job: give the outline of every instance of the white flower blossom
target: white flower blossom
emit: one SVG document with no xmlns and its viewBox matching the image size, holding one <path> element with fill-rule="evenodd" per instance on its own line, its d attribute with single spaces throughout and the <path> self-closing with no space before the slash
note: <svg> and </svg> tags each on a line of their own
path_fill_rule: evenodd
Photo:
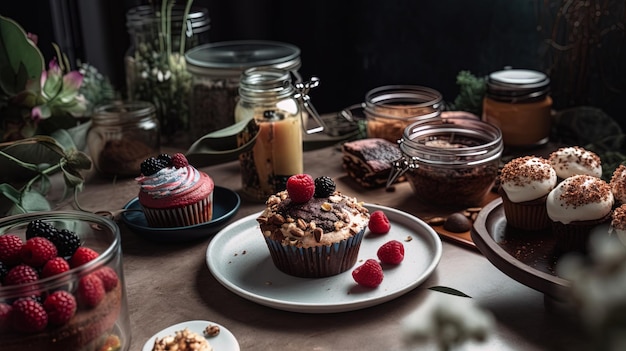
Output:
<svg viewBox="0 0 626 351">
<path fill-rule="evenodd" d="M 406 345 L 410 347 L 432 343 L 437 344 L 441 350 L 448 350 L 455 346 L 459 346 L 470 341 L 485 342 L 494 326 L 494 319 L 491 313 L 477 306 L 471 298 L 461 297 L 445 294 L 436 294 L 432 303 L 421 306 L 417 311 L 406 318 L 403 322 L 403 333 Z"/>
<path fill-rule="evenodd" d="M 626 342 L 626 247 L 618 236 L 596 232 L 590 239 L 588 256 L 573 254 L 566 255 L 557 262 L 557 274 L 571 282 L 571 297 L 573 306 L 579 313 L 583 323 L 606 344 L 609 350 L 619 350 Z"/>
</svg>

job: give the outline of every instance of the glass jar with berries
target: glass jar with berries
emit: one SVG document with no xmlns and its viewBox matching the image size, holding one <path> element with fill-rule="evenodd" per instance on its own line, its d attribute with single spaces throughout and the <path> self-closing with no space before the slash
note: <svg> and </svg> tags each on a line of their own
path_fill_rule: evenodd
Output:
<svg viewBox="0 0 626 351">
<path fill-rule="evenodd" d="M 242 73 L 239 90 L 240 99 L 235 108 L 235 121 L 240 122 L 252 119 L 256 122 L 252 131 L 239 134 L 238 145 L 245 145 L 253 139 L 254 144 L 251 150 L 243 152 L 239 157 L 242 173 L 242 190 L 244 195 L 253 200 L 264 201 L 271 195 L 286 189 L 286 182 L 289 177 L 303 172 L 303 134 L 324 131 L 324 125 L 319 116 L 309 101 L 308 90 L 319 83 L 315 77 L 309 82 L 292 84 L 291 73 L 285 70 L 273 68 L 256 67 L 248 69 Z M 306 129 L 309 114 L 318 124 L 316 128 Z"/>
<path fill-rule="evenodd" d="M 135 176 L 139 174 L 142 161 L 151 155 L 158 154 L 160 150 L 160 126 L 156 115 L 154 106 L 150 103 L 141 101 L 118 102 L 97 107 L 92 117 L 92 124 L 87 137 L 87 143 L 92 160 L 97 171 L 103 175 L 112 176 Z"/>
<path fill-rule="evenodd" d="M 56 351 L 111 350 L 126 351 L 130 349 L 130 324 L 124 280 L 120 231 L 115 222 L 102 216 L 80 211 L 47 211 L 12 216 L 0 219 L 0 346 L 2 350 Z"/>
</svg>

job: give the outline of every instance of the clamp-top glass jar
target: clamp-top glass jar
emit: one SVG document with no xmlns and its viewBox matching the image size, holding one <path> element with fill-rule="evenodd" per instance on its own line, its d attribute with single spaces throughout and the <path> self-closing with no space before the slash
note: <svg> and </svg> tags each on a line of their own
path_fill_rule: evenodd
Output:
<svg viewBox="0 0 626 351">
<path fill-rule="evenodd" d="M 549 95 L 550 89 L 550 79 L 543 73 L 537 71 L 521 69 L 506 69 L 489 74 L 487 82 L 487 92 L 483 102 L 483 120 L 496 125 L 502 132 L 504 144 L 513 147 L 529 147 L 542 145 L 548 142 L 551 126 L 551 114 L 552 100 Z"/>
<path fill-rule="evenodd" d="M 235 121 L 254 119 L 257 127 L 255 143 L 251 150 L 243 153 L 239 156 L 242 173 L 242 190 L 244 195 L 253 200 L 264 201 L 271 195 L 286 188 L 286 182 L 289 177 L 295 174 L 303 173 L 303 133 L 308 113 L 322 126 L 306 132 L 317 132 L 323 130 L 323 123 L 308 100 L 308 89 L 317 86 L 318 81 L 315 77 L 309 82 L 293 85 L 290 72 L 280 69 L 257 67 L 245 70 L 241 77 L 239 92 L 240 98 L 235 109 Z M 242 145 L 250 141 L 251 135 L 239 137 L 238 144 Z"/>
<path fill-rule="evenodd" d="M 389 85 L 375 88 L 367 92 L 365 96 L 365 102 L 348 108 L 342 111 L 343 116 L 350 120 L 363 119 L 367 120 L 367 137 L 372 138 L 382 138 L 395 143 L 401 138 L 404 131 L 409 125 L 415 122 L 439 119 L 443 108 L 443 98 L 440 92 L 427 87 L 411 85 Z M 361 115 L 356 112 L 362 110 Z"/>
<path fill-rule="evenodd" d="M 416 122 L 406 128 L 399 145 L 403 156 L 394 163 L 394 170 L 390 175 L 388 185 L 392 184 L 400 175 L 405 174 L 418 200 L 425 204 L 451 208 L 456 207 L 479 206 L 487 193 L 492 187 L 496 179 L 501 155 L 503 150 L 502 135 L 498 128 L 477 118 L 463 117 L 443 118 L 437 121 Z"/>
<path fill-rule="evenodd" d="M 142 101 L 134 101 L 132 102 L 119 102 L 97 107 L 92 117 L 92 125 L 88 133 L 87 140 L 88 148 L 96 169 L 102 174 L 113 176 L 136 176 L 140 174 L 140 165 L 143 160 L 160 152 L 160 134 L 159 125 L 154 106 L 150 103 Z"/>
<path fill-rule="evenodd" d="M 257 40 L 244 40 L 242 41 L 228 41 L 211 43 L 199 46 L 188 51 L 185 55 L 187 71 L 192 74 L 192 86 L 190 100 L 190 137 L 194 140 L 199 139 L 206 134 L 232 125 L 235 120 L 234 110 L 239 97 L 238 92 L 240 80 L 243 72 L 247 69 L 255 67 L 270 67 L 290 71 L 296 78 L 296 82 L 301 80 L 298 71 L 301 65 L 300 54 L 300 49 L 293 45 L 281 42 Z"/>
</svg>

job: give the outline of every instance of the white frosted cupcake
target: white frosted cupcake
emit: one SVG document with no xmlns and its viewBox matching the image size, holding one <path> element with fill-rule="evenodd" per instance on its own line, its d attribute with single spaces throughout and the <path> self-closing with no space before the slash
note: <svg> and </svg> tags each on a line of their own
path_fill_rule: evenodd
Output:
<svg viewBox="0 0 626 351">
<path fill-rule="evenodd" d="M 557 175 L 561 179 L 565 179 L 574 175 L 588 175 L 600 178 L 602 174 L 601 158 L 596 154 L 579 146 L 572 146 L 570 147 L 564 147 L 552 152 L 549 156 L 549 160 Z"/>
<path fill-rule="evenodd" d="M 586 175 L 575 175 L 564 180 L 555 187 L 548 195 L 546 202 L 548 216 L 552 222 L 551 228 L 557 242 L 557 249 L 564 251 L 585 251 L 589 235 L 592 228 L 600 224 L 605 223 L 611 219 L 612 209 L 614 202 L 614 198 L 608 183 L 597 177 Z"/>
<path fill-rule="evenodd" d="M 551 222 L 547 214 L 546 205 L 546 199 L 549 192 L 556 186 L 557 178 L 555 171 L 548 160 L 540 157 L 532 156 L 527 156 L 514 159 L 503 166 L 500 176 L 500 184 L 499 193 L 502 197 L 504 210 L 508 225 L 523 230 L 535 231 L 549 228 Z"/>
<path fill-rule="evenodd" d="M 626 165 L 619 165 L 614 171 L 612 175 L 611 179 L 609 183 L 616 202 L 618 204 L 626 204 Z"/>
</svg>

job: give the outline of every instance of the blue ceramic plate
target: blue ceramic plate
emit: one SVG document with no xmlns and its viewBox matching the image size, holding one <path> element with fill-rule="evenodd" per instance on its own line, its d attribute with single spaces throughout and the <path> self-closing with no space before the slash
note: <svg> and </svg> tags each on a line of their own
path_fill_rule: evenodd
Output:
<svg viewBox="0 0 626 351">
<path fill-rule="evenodd" d="M 123 212 L 121 216 L 122 221 L 135 233 L 150 240 L 165 242 L 180 242 L 193 240 L 209 236 L 217 232 L 235 215 L 239 208 L 241 203 L 239 195 L 235 192 L 226 188 L 215 186 L 213 198 L 213 219 L 208 222 L 191 226 L 163 228 L 156 228 L 148 226 L 147 221 L 142 211 L 135 211 Z M 134 198 L 124 206 L 124 209 L 142 210 L 137 198 Z"/>
</svg>

